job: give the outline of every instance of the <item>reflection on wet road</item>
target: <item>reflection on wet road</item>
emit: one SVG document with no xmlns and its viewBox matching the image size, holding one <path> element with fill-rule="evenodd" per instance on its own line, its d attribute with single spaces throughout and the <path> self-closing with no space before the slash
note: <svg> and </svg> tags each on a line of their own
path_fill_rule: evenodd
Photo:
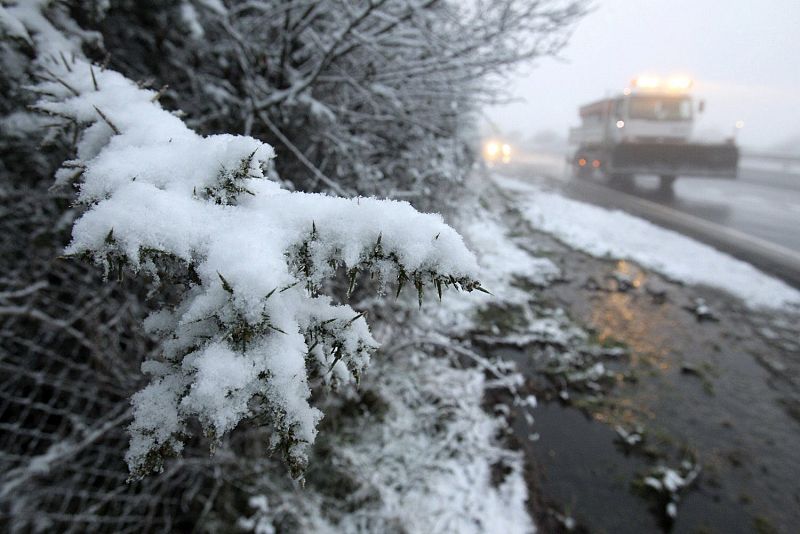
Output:
<svg viewBox="0 0 800 534">
<path fill-rule="evenodd" d="M 673 196 L 659 192 L 657 177 L 637 177 L 632 185 L 623 189 L 626 193 L 659 203 L 688 214 L 719 224 L 800 252 L 800 175 L 742 168 L 738 180 L 727 180 L 692 178 L 682 178 L 675 183 Z M 795 187 L 789 187 L 793 178 Z"/>
</svg>

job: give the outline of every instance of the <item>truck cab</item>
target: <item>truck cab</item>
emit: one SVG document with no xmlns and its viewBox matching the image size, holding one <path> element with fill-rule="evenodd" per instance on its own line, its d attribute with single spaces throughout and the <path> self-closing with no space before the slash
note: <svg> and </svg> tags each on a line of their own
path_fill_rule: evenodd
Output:
<svg viewBox="0 0 800 534">
<path fill-rule="evenodd" d="M 618 142 L 629 141 L 659 141 L 688 142 L 693 130 L 694 106 L 692 99 L 687 95 L 655 94 L 632 94 L 616 99 L 616 121 L 612 121 Z"/>
</svg>

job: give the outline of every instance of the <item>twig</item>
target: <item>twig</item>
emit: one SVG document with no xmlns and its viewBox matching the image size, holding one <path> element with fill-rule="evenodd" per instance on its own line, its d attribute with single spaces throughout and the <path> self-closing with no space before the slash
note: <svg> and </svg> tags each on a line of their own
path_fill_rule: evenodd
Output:
<svg viewBox="0 0 800 534">
<path fill-rule="evenodd" d="M 93 69 L 92 65 L 91 64 L 89 65 L 90 71 L 90 72 L 93 84 L 95 90 L 98 91 L 99 89 L 96 79 Z"/>
<path fill-rule="evenodd" d="M 110 120 L 97 106 L 93 106 L 94 108 L 100 116 L 110 127 L 114 133 L 118 135 L 121 133 L 120 131 Z"/>
<path fill-rule="evenodd" d="M 319 179 L 340 195 L 348 197 L 353 196 L 352 192 L 346 190 L 330 178 L 325 175 L 310 161 L 304 155 L 277 127 L 269 118 L 266 113 L 262 111 L 257 112 L 259 117 L 279 140 L 296 156 L 301 163 L 305 166 Z"/>
</svg>

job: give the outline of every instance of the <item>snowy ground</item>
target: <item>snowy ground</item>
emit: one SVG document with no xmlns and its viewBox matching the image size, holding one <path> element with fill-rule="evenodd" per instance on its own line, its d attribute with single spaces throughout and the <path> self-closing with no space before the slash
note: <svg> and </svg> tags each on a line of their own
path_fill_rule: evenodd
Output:
<svg viewBox="0 0 800 534">
<path fill-rule="evenodd" d="M 727 291 L 755 307 L 782 308 L 800 305 L 800 292 L 746 263 L 682 235 L 619 211 L 606 209 L 569 199 L 536 186 L 496 175 L 494 179 L 502 188 L 524 197 L 519 203 L 525 217 L 535 228 L 553 235 L 570 246 L 595 256 L 630 259 L 644 266 L 659 272 L 669 278 L 691 284 L 707 285 Z"/>
</svg>

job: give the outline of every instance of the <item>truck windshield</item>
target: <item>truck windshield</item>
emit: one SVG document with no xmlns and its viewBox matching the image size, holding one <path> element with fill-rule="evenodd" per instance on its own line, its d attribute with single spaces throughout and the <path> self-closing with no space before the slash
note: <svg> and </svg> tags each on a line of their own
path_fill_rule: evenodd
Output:
<svg viewBox="0 0 800 534">
<path fill-rule="evenodd" d="M 638 96 L 629 99 L 629 118 L 634 119 L 673 121 L 690 120 L 692 117 L 692 104 L 690 99 L 685 97 Z"/>
</svg>

